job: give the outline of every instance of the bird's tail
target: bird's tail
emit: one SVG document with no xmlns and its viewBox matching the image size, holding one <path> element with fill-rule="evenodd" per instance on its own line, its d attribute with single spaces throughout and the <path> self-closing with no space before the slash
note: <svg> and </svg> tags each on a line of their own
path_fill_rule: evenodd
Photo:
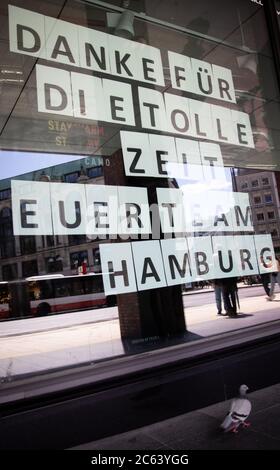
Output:
<svg viewBox="0 0 280 470">
<path fill-rule="evenodd" d="M 223 422 L 221 423 L 220 427 L 224 430 L 226 431 L 233 423 L 233 422 L 230 412 L 225 418 Z"/>
</svg>

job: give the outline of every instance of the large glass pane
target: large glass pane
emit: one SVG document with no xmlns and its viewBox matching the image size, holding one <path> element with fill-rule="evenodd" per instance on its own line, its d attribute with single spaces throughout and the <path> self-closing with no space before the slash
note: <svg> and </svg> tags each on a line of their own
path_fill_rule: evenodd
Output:
<svg viewBox="0 0 280 470">
<path fill-rule="evenodd" d="M 5 364 L 13 357 L 13 376 L 96 361 L 118 355 L 195 340 L 275 319 L 278 270 L 276 255 L 280 254 L 279 172 L 280 168 L 280 102 L 274 62 L 262 4 L 250 1 L 195 1 L 190 9 L 183 0 L 113 2 L 15 0 L 12 6 L 3 0 L 0 15 L 0 99 L 0 246 L 1 254 L 0 289 L 0 333 L 4 338 L 0 362 L 5 377 Z M 40 335 L 27 342 L 25 336 L 35 331 Z M 236 322 L 226 321 L 237 315 Z"/>
</svg>

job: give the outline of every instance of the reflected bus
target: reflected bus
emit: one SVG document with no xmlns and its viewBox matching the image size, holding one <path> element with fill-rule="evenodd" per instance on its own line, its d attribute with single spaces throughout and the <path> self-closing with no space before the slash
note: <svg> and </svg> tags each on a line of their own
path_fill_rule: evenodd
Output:
<svg viewBox="0 0 280 470">
<path fill-rule="evenodd" d="M 0 320 L 6 320 L 19 318 L 45 316 L 46 315 L 71 312 L 116 305 L 116 297 L 112 296 L 106 297 L 104 293 L 102 274 L 89 273 L 91 274 L 66 276 L 62 274 L 57 274 L 41 276 L 33 276 L 21 281 L 0 282 Z"/>
</svg>

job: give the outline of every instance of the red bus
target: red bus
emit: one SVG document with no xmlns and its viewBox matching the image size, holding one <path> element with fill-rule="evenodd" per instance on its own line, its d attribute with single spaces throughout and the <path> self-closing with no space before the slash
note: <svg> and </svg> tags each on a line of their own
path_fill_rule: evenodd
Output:
<svg viewBox="0 0 280 470">
<path fill-rule="evenodd" d="M 0 320 L 5 319 L 9 317 L 9 313 L 10 297 L 11 299 L 10 294 L 8 286 L 8 282 L 3 281 L 5 282 L 0 282 Z"/>
<path fill-rule="evenodd" d="M 0 283 L 0 320 L 14 319 L 18 318 L 40 316 L 59 313 L 77 311 L 99 307 L 116 305 L 116 300 L 114 296 L 106 297 L 104 293 L 102 274 L 89 273 L 91 274 L 67 276 L 59 274 L 40 276 L 33 276 L 21 281 L 4 282 Z"/>
</svg>

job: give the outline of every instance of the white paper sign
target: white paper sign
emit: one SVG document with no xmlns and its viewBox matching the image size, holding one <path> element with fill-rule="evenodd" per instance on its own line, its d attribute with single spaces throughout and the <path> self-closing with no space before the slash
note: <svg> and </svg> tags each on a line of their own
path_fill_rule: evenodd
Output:
<svg viewBox="0 0 280 470">
<path fill-rule="evenodd" d="M 32 56 L 40 57 L 45 47 L 45 17 L 38 13 L 29 11 L 12 5 L 8 5 L 9 15 L 9 41 L 10 51 Z"/>
<path fill-rule="evenodd" d="M 191 268 L 190 257 L 186 238 L 176 238 L 174 239 L 168 239 L 160 241 L 165 269 L 167 284 L 170 285 L 174 285 L 188 283 L 193 281 L 192 270 Z"/>
<path fill-rule="evenodd" d="M 145 133 L 140 133 L 122 131 L 120 132 L 125 172 L 126 176 L 132 176 L 157 177 L 157 168 L 156 159 L 152 157 L 150 147 L 149 135 Z"/>
<path fill-rule="evenodd" d="M 15 235 L 52 235 L 53 231 L 50 196 L 50 184 L 45 182 L 32 182 L 21 180 L 11 180 L 12 198 L 13 230 Z"/>
<path fill-rule="evenodd" d="M 258 274 L 258 261 L 256 256 L 256 252 L 254 244 L 254 235 L 237 235 L 233 237 L 237 246 L 238 254 L 237 258 L 238 264 L 239 276 L 245 276 L 249 275 Z"/>
<path fill-rule="evenodd" d="M 131 247 L 131 243 L 104 243 L 99 245 L 102 269 L 102 273 L 105 295 L 111 295 L 137 291 L 133 261 Z"/>
<path fill-rule="evenodd" d="M 189 183 L 200 181 L 203 181 L 204 177 L 202 164 L 201 159 L 199 144 L 198 142 L 193 140 L 176 138 L 175 140 L 179 165 L 181 171 L 180 176 Z"/>
<path fill-rule="evenodd" d="M 236 137 L 235 141 L 238 142 L 238 145 L 246 146 L 252 148 L 254 148 L 254 144 L 252 131 L 250 122 L 249 115 L 243 112 L 238 111 L 234 110 L 231 110 L 232 120 L 235 125 L 234 124 L 234 129 L 236 136 Z"/>
<path fill-rule="evenodd" d="M 148 129 L 168 131 L 168 127 L 166 117 L 165 105 L 162 93 L 161 93 L 156 90 L 152 90 L 147 88 L 139 87 L 138 90 L 139 101 L 141 120 L 142 127 Z"/>
<path fill-rule="evenodd" d="M 203 167 L 203 172 L 204 180 L 211 183 L 215 181 L 220 183 L 222 182 L 226 182 L 227 180 L 225 169 L 223 164 L 223 160 L 220 147 L 218 144 L 216 144 L 205 142 L 199 142 L 199 146 L 201 155 L 201 160 Z"/>
<path fill-rule="evenodd" d="M 166 93 L 164 96 L 165 100 L 165 104 L 167 120 L 168 132 L 175 132 L 183 135 L 190 136 L 195 135 L 195 131 L 193 130 L 191 117 L 190 112 L 189 99 L 184 97 Z"/>
<path fill-rule="evenodd" d="M 218 99 L 219 97 L 218 86 L 217 82 L 214 78 L 211 64 L 204 61 L 191 58 L 191 65 L 192 69 L 194 84 L 194 92 L 204 96 Z"/>
<path fill-rule="evenodd" d="M 236 231 L 254 231 L 254 228 L 252 220 L 252 213 L 250 205 L 249 196 L 247 193 L 243 193 L 237 192 L 239 193 L 230 193 L 230 197 L 232 200 L 232 208 L 233 230 Z"/>
<path fill-rule="evenodd" d="M 43 53 L 46 60 L 54 61 L 71 65 L 79 66 L 79 53 L 78 30 L 78 26 L 72 24 L 52 17 L 45 17 L 45 30 L 46 44 Z"/>
<path fill-rule="evenodd" d="M 254 235 L 254 240 L 256 251 L 256 255 L 258 262 L 259 268 L 259 272 L 261 273 L 278 272 L 277 266 L 272 239 L 270 234 L 261 234 L 259 235 Z"/>
<path fill-rule="evenodd" d="M 118 186 L 118 197 L 119 205 L 118 214 L 119 218 L 118 231 L 121 234 L 147 234 L 151 233 L 150 215 L 149 208 L 148 196 L 146 188 Z"/>
<path fill-rule="evenodd" d="M 165 233 L 182 233 L 186 231 L 182 193 L 181 189 L 157 188 L 157 198 L 161 224 L 162 232 Z"/>
<path fill-rule="evenodd" d="M 213 249 L 213 259 L 215 267 L 215 274 L 214 278 L 220 278 L 237 277 L 240 271 L 239 268 L 239 263 L 238 256 L 239 256 L 237 243 L 236 242 L 235 237 L 230 236 L 226 237 L 212 237 Z"/>
<path fill-rule="evenodd" d="M 230 69 L 213 64 L 212 67 L 213 75 L 214 79 L 217 83 L 218 93 L 218 98 L 227 101 L 231 102 L 236 103 L 236 100 L 234 87 L 232 73 Z"/>
<path fill-rule="evenodd" d="M 170 72 L 171 82 L 174 89 L 182 90 L 187 92 L 194 93 L 194 83 L 192 70 L 191 63 L 191 59 L 184 55 L 169 51 L 168 52 L 168 56 Z"/>
<path fill-rule="evenodd" d="M 71 75 L 72 89 L 72 93 L 74 116 L 77 117 L 93 120 L 105 120 L 109 117 L 104 114 L 104 99 L 103 94 L 102 81 L 100 78 L 88 75 L 81 75 L 81 74 L 72 72 Z"/>
<path fill-rule="evenodd" d="M 130 84 L 117 82 L 112 80 L 103 79 L 104 115 L 105 116 L 104 120 L 108 122 L 114 122 L 122 124 L 135 125 L 134 109 L 132 97 L 132 89 Z"/>
<path fill-rule="evenodd" d="M 118 191 L 117 186 L 89 185 L 85 185 L 87 210 L 87 217 L 86 232 L 88 236 L 96 234 L 102 235 L 107 234 L 118 234 Z"/>
<path fill-rule="evenodd" d="M 52 214 L 54 230 L 54 233 L 59 235 L 68 234 L 86 234 L 86 208 L 85 185 L 76 183 L 50 183 L 51 200 Z"/>
<path fill-rule="evenodd" d="M 215 279 L 215 270 L 213 258 L 212 246 L 211 241 L 211 237 L 188 237 L 187 240 L 190 255 L 192 271 L 193 276 L 195 281 L 211 279 Z"/>
<path fill-rule="evenodd" d="M 38 111 L 41 112 L 73 116 L 72 92 L 71 89 L 71 76 L 70 72 L 64 70 L 46 67 L 41 65 L 36 65 L 37 90 L 38 104 Z"/>
<path fill-rule="evenodd" d="M 187 185 L 181 187 L 183 195 L 183 202 L 185 213 L 186 232 L 228 232 L 233 230 L 232 211 L 232 202 L 231 193 L 226 191 L 209 191 L 207 187 L 202 187 L 198 185 L 191 186 Z"/>
<path fill-rule="evenodd" d="M 111 73 L 110 63 L 109 58 L 109 35 L 100 31 L 95 30 L 79 26 L 78 28 L 79 44 L 80 66 L 84 68 L 96 71 L 107 73 Z"/>
<path fill-rule="evenodd" d="M 156 160 L 157 168 L 157 173 L 158 177 L 163 177 L 165 178 L 171 173 L 169 169 L 169 163 L 177 163 L 177 155 L 176 151 L 175 140 L 173 137 L 157 135 L 149 134 L 150 151 L 150 155 Z"/>
<path fill-rule="evenodd" d="M 144 241 L 142 242 L 136 242 L 132 243 L 132 247 L 135 269 L 137 281 L 138 290 L 146 290 L 155 288 L 164 287 L 167 285 L 166 282 L 164 269 L 162 260 L 162 256 L 159 241 Z"/>
</svg>

